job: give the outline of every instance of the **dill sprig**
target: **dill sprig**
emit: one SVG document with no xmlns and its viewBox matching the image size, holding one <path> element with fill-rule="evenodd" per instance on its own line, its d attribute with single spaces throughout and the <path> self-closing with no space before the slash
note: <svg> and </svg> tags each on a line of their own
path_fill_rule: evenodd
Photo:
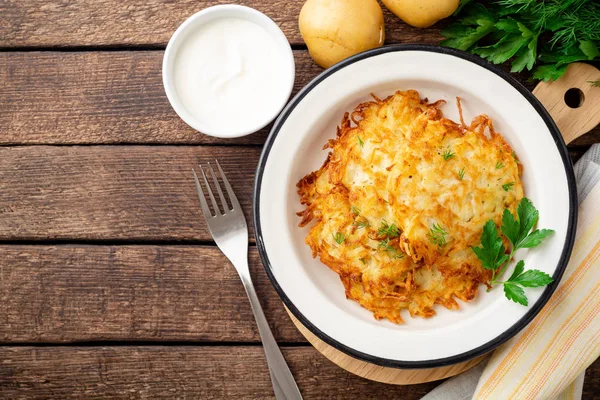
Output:
<svg viewBox="0 0 600 400">
<path fill-rule="evenodd" d="M 396 225 L 392 223 L 393 224 L 390 224 L 384 219 L 381 226 L 378 230 L 378 234 L 381 236 L 384 236 L 388 239 L 392 239 L 400 236 L 400 231 Z"/>
<path fill-rule="evenodd" d="M 357 137 L 360 147 L 364 147 L 364 141 L 360 138 L 362 137 L 358 136 Z"/>
<path fill-rule="evenodd" d="M 334 235 L 332 232 L 332 235 L 334 239 L 337 244 L 341 244 L 345 241 L 346 237 L 346 235 L 340 232 L 336 232 Z"/>
<path fill-rule="evenodd" d="M 459 180 L 463 180 L 465 173 L 465 167 L 461 168 L 458 172 L 458 174 Z"/>
<path fill-rule="evenodd" d="M 387 238 L 380 242 L 378 246 L 378 250 L 383 250 L 387 252 L 393 259 L 400 259 L 404 257 L 404 254 L 390 244 L 390 240 L 391 239 Z"/>
<path fill-rule="evenodd" d="M 450 149 L 446 149 L 442 155 L 443 159 L 446 161 L 447 161 L 455 156 L 455 155 Z"/>
<path fill-rule="evenodd" d="M 428 235 L 427 235 L 431 242 L 441 247 L 447 244 L 446 235 L 449 233 L 443 229 L 439 224 L 433 224 Z"/>
<path fill-rule="evenodd" d="M 351 206 L 350 209 L 351 213 L 356 217 L 356 216 L 360 216 L 361 212 L 361 210 L 360 208 L 355 206 Z"/>
<path fill-rule="evenodd" d="M 533 71 L 533 78 L 546 81 L 555 80 L 564 74 L 568 64 L 573 62 L 600 60 L 600 0 L 463 0 L 459 11 L 455 14 L 459 19 L 442 30 L 442 35 L 448 38 L 440 44 L 476 54 L 495 64 L 511 63 L 511 72 Z"/>
<path fill-rule="evenodd" d="M 497 161 L 496 165 L 495 166 L 496 169 L 500 169 L 504 168 L 505 165 L 500 161 Z"/>
<path fill-rule="evenodd" d="M 509 182 L 507 183 L 502 185 L 503 190 L 508 192 L 515 184 L 515 182 Z"/>
<path fill-rule="evenodd" d="M 589 85 L 596 87 L 600 87 L 600 80 L 595 80 L 597 81 L 589 81 L 587 82 L 591 84 Z"/>
<path fill-rule="evenodd" d="M 370 226 L 370 222 L 365 218 L 363 217 L 359 217 L 361 218 L 358 218 L 354 221 L 353 226 L 355 226 L 359 229 L 368 227 Z"/>
</svg>

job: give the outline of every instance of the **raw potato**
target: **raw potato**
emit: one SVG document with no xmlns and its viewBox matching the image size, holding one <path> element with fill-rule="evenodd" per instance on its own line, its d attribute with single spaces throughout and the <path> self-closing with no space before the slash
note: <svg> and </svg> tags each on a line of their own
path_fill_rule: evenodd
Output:
<svg viewBox="0 0 600 400">
<path fill-rule="evenodd" d="M 385 39 L 383 13 L 380 6 L 376 0 L 307 0 L 300 13 L 299 20 L 299 29 L 311 56 L 319 66 L 327 68 L 340 61 L 353 55 L 366 50 L 382 46 Z"/>
<path fill-rule="evenodd" d="M 451 16 L 458 7 L 460 0 L 382 0 L 386 7 L 405 22 L 410 25 L 421 28 L 427 28 L 440 20 Z"/>
</svg>

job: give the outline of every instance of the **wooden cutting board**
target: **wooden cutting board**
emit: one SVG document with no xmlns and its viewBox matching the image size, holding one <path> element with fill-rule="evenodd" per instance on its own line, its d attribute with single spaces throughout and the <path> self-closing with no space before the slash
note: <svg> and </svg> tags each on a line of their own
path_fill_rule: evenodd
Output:
<svg viewBox="0 0 600 400">
<path fill-rule="evenodd" d="M 581 63 L 573 63 L 568 67 L 564 76 L 559 80 L 552 82 L 540 82 L 532 92 L 546 108 L 556 123 L 561 132 L 564 139 L 567 144 L 591 130 L 600 123 L 600 87 L 594 87 L 588 82 L 600 80 L 600 70 L 590 65 Z M 367 379 L 380 382 L 400 385 L 417 384 L 451 377 L 467 370 L 478 364 L 485 359 L 486 355 L 464 362 L 449 366 L 430 369 L 403 369 L 383 367 L 354 358 L 330 346 L 315 336 L 287 310 L 294 324 L 312 345 L 327 358 L 347 371 Z"/>
</svg>

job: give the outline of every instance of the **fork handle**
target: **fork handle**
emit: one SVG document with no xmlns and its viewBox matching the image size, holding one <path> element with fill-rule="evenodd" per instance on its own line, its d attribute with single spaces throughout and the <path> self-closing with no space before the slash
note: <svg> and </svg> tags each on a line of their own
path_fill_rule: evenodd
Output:
<svg viewBox="0 0 600 400">
<path fill-rule="evenodd" d="M 250 277 L 240 273 L 240 277 L 250 302 L 258 328 L 265 353 L 275 395 L 277 400 L 302 400 L 302 397 L 291 372 L 282 354 L 270 329 L 259 301 Z"/>
</svg>

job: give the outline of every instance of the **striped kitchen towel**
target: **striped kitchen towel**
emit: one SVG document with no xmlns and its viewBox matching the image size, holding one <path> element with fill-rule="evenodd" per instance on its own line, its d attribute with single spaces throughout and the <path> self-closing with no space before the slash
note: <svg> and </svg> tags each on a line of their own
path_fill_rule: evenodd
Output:
<svg viewBox="0 0 600 400">
<path fill-rule="evenodd" d="M 550 399 L 554 400 L 581 399 L 585 369 L 600 356 L 600 144 L 595 144 L 575 166 L 575 171 L 580 206 L 576 240 L 568 266 L 558 287 L 550 300 L 531 323 L 520 333 L 497 349 L 487 361 L 469 371 L 447 381 L 425 396 L 422 400 L 516 399 L 525 400 Z"/>
</svg>

